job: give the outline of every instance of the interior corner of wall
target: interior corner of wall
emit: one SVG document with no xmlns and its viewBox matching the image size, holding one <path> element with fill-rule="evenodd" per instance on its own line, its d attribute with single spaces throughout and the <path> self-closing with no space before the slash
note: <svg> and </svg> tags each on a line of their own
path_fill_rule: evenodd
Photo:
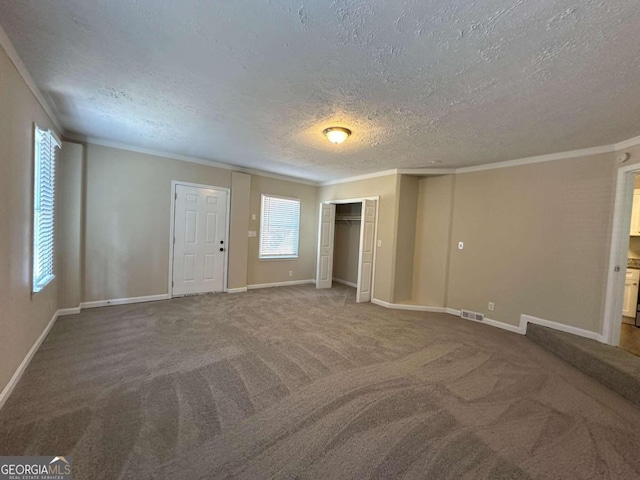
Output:
<svg viewBox="0 0 640 480">
<path fill-rule="evenodd" d="M 449 203 L 449 226 L 446 256 L 445 282 L 444 291 L 444 305 L 448 307 L 449 305 L 449 297 L 451 285 L 450 284 L 450 265 L 452 250 L 452 243 L 455 207 L 455 199 L 457 184 L 457 175 L 451 175 L 451 189 Z"/>
</svg>

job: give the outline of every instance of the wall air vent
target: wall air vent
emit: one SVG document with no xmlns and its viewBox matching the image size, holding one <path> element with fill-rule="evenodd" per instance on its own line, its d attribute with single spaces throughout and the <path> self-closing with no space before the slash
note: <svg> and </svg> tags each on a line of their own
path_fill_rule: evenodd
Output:
<svg viewBox="0 0 640 480">
<path fill-rule="evenodd" d="M 465 310 L 461 310 L 461 317 L 467 319 L 477 321 L 483 321 L 484 317 L 484 314 L 476 312 Z"/>
</svg>

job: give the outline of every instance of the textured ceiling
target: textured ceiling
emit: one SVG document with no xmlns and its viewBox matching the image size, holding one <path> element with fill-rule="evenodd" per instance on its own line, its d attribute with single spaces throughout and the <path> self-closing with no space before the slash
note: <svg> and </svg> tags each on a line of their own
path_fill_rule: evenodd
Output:
<svg viewBox="0 0 640 480">
<path fill-rule="evenodd" d="M 635 0 L 296 0 L 136 0 L 0 0 L 0 21 L 31 74 L 68 132 L 120 143 L 321 181 L 395 168 L 443 167 L 461 167 L 614 143 L 640 134 L 640 4 Z M 333 124 L 352 128 L 353 136 L 339 147 L 328 143 L 321 130 Z"/>
</svg>

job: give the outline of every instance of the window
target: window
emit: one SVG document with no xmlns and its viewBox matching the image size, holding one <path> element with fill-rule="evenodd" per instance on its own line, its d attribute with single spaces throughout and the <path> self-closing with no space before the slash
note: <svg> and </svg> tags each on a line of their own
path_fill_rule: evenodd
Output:
<svg viewBox="0 0 640 480">
<path fill-rule="evenodd" d="M 298 258 L 300 207 L 300 200 L 262 194 L 259 259 L 275 258 Z"/>
<path fill-rule="evenodd" d="M 50 130 L 42 130 L 35 125 L 34 166 L 34 223 L 33 292 L 40 292 L 54 277 L 54 216 L 56 149 L 62 147 L 55 133 Z"/>
</svg>

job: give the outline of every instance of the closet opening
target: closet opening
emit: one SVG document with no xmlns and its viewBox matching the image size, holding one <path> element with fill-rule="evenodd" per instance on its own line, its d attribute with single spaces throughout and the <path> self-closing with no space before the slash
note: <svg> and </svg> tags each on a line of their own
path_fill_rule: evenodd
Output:
<svg viewBox="0 0 640 480">
<path fill-rule="evenodd" d="M 362 203 L 347 203 L 336 205 L 336 213 L 334 243 L 334 249 L 332 281 L 357 288 L 357 280 L 359 260 Z"/>
<path fill-rule="evenodd" d="M 320 204 L 320 216 L 316 288 L 331 288 L 333 281 L 356 287 L 356 302 L 370 302 L 373 296 L 373 284 L 375 273 L 375 255 L 377 239 L 377 213 L 378 197 L 324 202 Z"/>
</svg>

